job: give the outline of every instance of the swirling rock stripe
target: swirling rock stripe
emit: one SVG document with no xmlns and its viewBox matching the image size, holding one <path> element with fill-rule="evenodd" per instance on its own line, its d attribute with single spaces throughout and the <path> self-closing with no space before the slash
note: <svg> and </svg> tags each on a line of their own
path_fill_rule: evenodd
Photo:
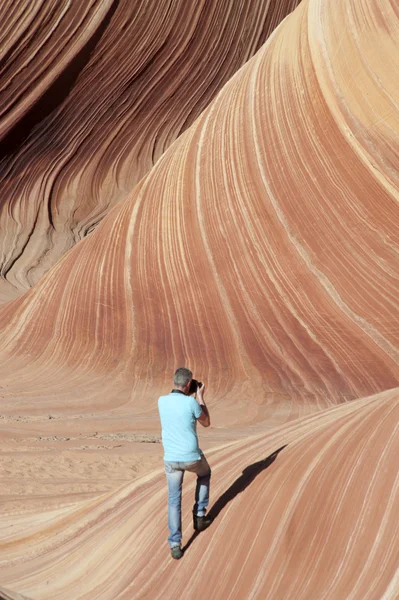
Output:
<svg viewBox="0 0 399 600">
<path fill-rule="evenodd" d="M 218 399 L 233 393 L 245 401 L 258 403 L 297 398 L 315 407 L 396 387 L 399 375 L 396 319 L 398 315 L 397 250 L 393 242 L 399 215 L 395 192 L 365 162 L 353 140 L 357 132 L 339 125 L 322 88 L 323 51 L 315 61 L 312 51 L 322 32 L 309 19 L 317 8 L 324 27 L 328 29 L 331 5 L 314 0 L 302 3 L 252 59 L 234 76 L 204 113 L 175 143 L 123 204 L 118 205 L 91 236 L 68 253 L 32 291 L 0 311 L 4 365 L 15 356 L 28 356 L 40 380 L 40 369 L 58 371 L 53 365 L 80 366 L 83 382 L 88 375 L 116 373 L 134 387 L 132 400 L 146 406 L 157 385 L 164 386 L 177 364 L 189 364 L 211 384 Z M 353 36 L 366 35 L 360 16 Z M 50 377 L 48 387 L 63 385 L 61 380 Z M 375 101 L 374 111 L 378 116 L 379 104 Z M 369 81 L 374 90 L 376 76 Z M 362 59 L 355 54 L 354 65 Z"/>
<path fill-rule="evenodd" d="M 2 587 L 0 587 L 0 600 L 30 600 L 30 599 L 17 593 L 13 592 Z"/>
<path fill-rule="evenodd" d="M 238 0 L 221 3 L 216 0 L 190 2 L 111 0 L 104 2 L 36 2 L 27 10 L 24 4 L 7 3 L 3 9 L 4 48 L 8 49 L 0 82 L 4 114 L 0 125 L 8 135 L 2 142 L 0 161 L 1 215 L 0 258 L 1 272 L 0 301 L 4 302 L 30 287 L 70 248 L 94 229 L 110 208 L 126 196 L 176 138 L 192 123 L 234 73 L 258 50 L 281 19 L 294 9 L 300 0 L 291 0 L 275 3 L 264 0 L 250 3 Z"/>
<path fill-rule="evenodd" d="M 222 363 L 233 379 L 240 361 L 264 373 L 269 387 L 293 394 L 299 389 L 303 396 L 351 397 L 398 385 L 398 332 L 395 324 L 398 312 L 397 246 L 385 242 L 387 236 L 395 236 L 399 214 L 395 195 L 368 169 L 331 115 L 319 83 L 308 40 L 320 35 L 319 28 L 308 28 L 308 19 L 317 4 L 328 28 L 330 4 L 311 2 L 301 4 L 258 55 L 231 80 L 211 106 L 149 178 L 134 209 L 138 211 L 132 242 L 134 296 L 145 316 L 145 326 L 139 331 L 138 346 L 148 350 L 140 355 L 142 367 L 158 362 L 157 351 L 165 340 L 171 340 L 174 364 L 184 359 L 191 364 L 208 353 L 208 363 L 220 372 Z M 161 305 L 165 316 L 161 321 L 158 311 Z M 158 322 L 158 329 L 148 327 L 150 322 Z M 152 304 L 144 306 L 145 298 L 152 298 Z M 364 33 L 359 20 L 357 35 Z M 235 362 L 230 371 L 230 356 Z"/>
<path fill-rule="evenodd" d="M 398 389 L 323 411 L 270 432 L 214 450 L 209 456 L 212 466 L 212 501 L 216 517 L 212 527 L 192 541 L 179 565 L 169 557 L 166 522 L 166 485 L 163 471 L 151 474 L 110 494 L 75 506 L 37 515 L 15 515 L 11 530 L 5 515 L 0 516 L 1 543 L 0 548 L 2 581 L 36 598 L 124 600 L 186 597 L 191 600 L 206 597 L 239 599 L 312 598 L 364 600 L 395 599 L 399 592 L 397 570 L 399 555 L 399 478 L 397 473 L 399 397 Z M 193 532 L 191 510 L 196 479 L 187 477 L 183 506 L 184 543 L 188 543 Z"/>
<path fill-rule="evenodd" d="M 6 0 L 2 5 L 2 17 L 0 27 L 0 58 L 2 67 L 0 77 L 0 139 L 4 137 L 33 106 L 67 66 L 89 39 L 110 8 L 111 0 L 103 2 L 92 0 L 83 4 L 69 2 L 64 0 L 51 4 L 40 0 L 31 4 L 17 3 Z"/>
</svg>

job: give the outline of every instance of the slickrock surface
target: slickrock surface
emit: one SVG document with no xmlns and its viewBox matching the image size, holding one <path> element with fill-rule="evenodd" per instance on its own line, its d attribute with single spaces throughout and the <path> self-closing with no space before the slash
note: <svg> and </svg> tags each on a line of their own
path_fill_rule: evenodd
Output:
<svg viewBox="0 0 399 600">
<path fill-rule="evenodd" d="M 164 151 L 200 114 L 228 79 L 256 52 L 279 22 L 298 5 L 299 0 L 270 1 L 218 0 L 154 0 L 147 2 L 137 0 L 35 1 L 31 3 L 3 1 L 0 29 L 2 69 L 0 73 L 0 182 L 1 205 L 0 226 L 0 303 L 15 297 L 35 283 L 54 262 L 95 227 L 111 207 L 121 200 L 150 169 Z"/>
<path fill-rule="evenodd" d="M 195 479 L 188 474 L 183 502 L 185 555 L 178 563 L 170 558 L 166 540 L 166 488 L 163 472 L 157 471 L 108 495 L 46 513 L 14 515 L 11 526 L 8 516 L 0 516 L 0 575 L 5 584 L 40 599 L 70 599 L 123 600 L 169 598 L 277 598 L 392 599 L 398 597 L 399 531 L 399 480 L 397 466 L 399 447 L 399 392 L 392 390 L 367 399 L 351 402 L 297 421 L 291 424 L 208 453 L 213 469 L 212 488 L 214 524 L 205 532 L 193 538 L 191 514 Z"/>
<path fill-rule="evenodd" d="M 297 398 L 301 407 L 320 407 L 395 387 L 399 380 L 398 351 L 398 189 L 392 165 L 395 137 L 387 138 L 389 123 L 399 115 L 386 62 L 394 51 L 399 22 L 389 2 L 383 14 L 375 3 L 376 21 L 366 21 L 363 4 L 342 4 L 341 12 L 314 0 L 302 3 L 255 56 L 229 82 L 199 119 L 180 137 L 130 195 L 113 209 L 92 235 L 72 249 L 31 291 L 0 309 L 3 395 L 5 399 L 26 394 L 33 399 L 47 394 L 50 409 L 56 392 L 60 409 L 73 395 L 82 406 L 110 407 L 128 401 L 133 385 L 132 404 L 136 410 L 154 409 L 156 393 L 164 390 L 177 363 L 190 364 L 196 373 L 211 385 L 215 397 L 235 404 L 234 396 L 252 404 L 254 384 L 260 392 L 256 398 L 266 411 L 269 403 L 290 404 Z M 341 76 L 349 59 L 362 74 L 361 83 Z M 380 58 L 363 66 L 371 45 Z M 341 32 L 339 45 L 332 36 L 337 28 Z M 347 45 L 356 37 L 356 47 L 348 50 Z M 386 154 L 387 139 L 391 139 L 391 152 Z"/>
<path fill-rule="evenodd" d="M 7 590 L 2 587 L 0 587 L 0 600 L 31 600 L 25 596 L 16 593 L 9 590 Z"/>
<path fill-rule="evenodd" d="M 237 71 L 294 3 L 127 3 L 90 2 L 60 18 L 63 4 L 59 2 L 48 23 L 29 22 L 48 39 L 49 58 L 54 44 L 50 32 L 66 25 L 65 54 L 48 66 L 33 49 L 41 40 L 20 37 L 22 62 L 32 56 L 38 78 L 21 68 L 14 76 L 24 94 L 7 111 L 4 133 L 10 137 L 65 73 L 65 63 L 90 45 L 67 93 L 3 159 L 5 186 L 13 189 L 15 204 L 5 192 L 3 264 L 12 265 L 4 284 L 4 298 L 37 284 L 0 308 L 0 485 L 3 507 L 0 516 L 0 583 L 35 600 L 116 600 L 188 598 L 298 600 L 393 600 L 399 598 L 399 435 L 398 224 L 399 220 L 398 141 L 399 106 L 398 73 L 399 9 L 390 0 L 304 0 L 251 59 Z M 206 384 L 213 426 L 201 432 L 201 445 L 212 463 L 212 528 L 192 539 L 191 509 L 195 478 L 187 477 L 183 502 L 185 557 L 172 562 L 167 548 L 166 493 L 156 397 L 170 388 L 172 371 L 183 364 Z M 134 73 L 126 74 L 132 51 L 131 37 L 138 37 Z M 41 278 L 41 274 L 62 254 L 62 258 Z"/>
</svg>

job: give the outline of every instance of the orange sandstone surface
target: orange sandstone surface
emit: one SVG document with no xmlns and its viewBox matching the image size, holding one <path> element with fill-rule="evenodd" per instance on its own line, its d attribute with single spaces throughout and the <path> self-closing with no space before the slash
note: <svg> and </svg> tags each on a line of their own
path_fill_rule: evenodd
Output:
<svg viewBox="0 0 399 600">
<path fill-rule="evenodd" d="M 230 77 L 261 47 L 277 24 L 298 5 L 299 0 L 268 1 L 173 0 L 92 0 L 14 2 L 2 2 L 0 97 L 0 205 L 0 303 L 17 296 L 30 287 L 67 251 L 91 232 L 114 205 L 124 199 L 170 145 L 200 114 Z"/>
<path fill-rule="evenodd" d="M 186 550 L 184 558 L 177 563 L 171 560 L 163 542 L 167 535 L 165 508 L 167 496 L 164 474 L 161 468 L 97 498 L 41 513 L 26 513 L 1 516 L 0 573 L 5 584 L 35 598 L 83 599 L 204 598 L 364 598 L 396 598 L 398 589 L 399 482 L 397 464 L 399 448 L 399 392 L 394 390 L 315 413 L 295 422 L 207 452 L 213 468 L 212 484 L 214 524 L 199 536 L 193 535 L 190 510 L 195 483 L 195 477 L 187 477 L 183 506 L 183 527 Z"/>
<path fill-rule="evenodd" d="M 3 126 L 6 144 L 0 170 L 4 190 L 1 215 L 2 305 L 0 312 L 0 472 L 3 508 L 0 518 L 0 583 L 11 598 L 22 594 L 32 599 L 121 600 L 165 598 L 383 600 L 399 599 L 398 472 L 399 452 L 398 243 L 399 201 L 398 73 L 399 9 L 390 0 L 305 0 L 266 38 L 298 2 L 260 2 L 86 3 L 84 7 L 35 3 L 30 12 L 12 12 L 4 36 L 8 47 Z M 212 464 L 212 527 L 194 537 L 190 517 L 194 480 L 188 476 L 183 500 L 185 556 L 172 562 L 167 549 L 166 492 L 156 399 L 170 387 L 174 369 L 186 364 L 206 386 L 213 427 L 201 432 L 201 445 Z M 17 22 L 21 29 L 17 43 L 10 33 Z M 56 39 L 64 40 L 64 56 L 58 55 Z M 60 97 L 46 105 L 56 84 Z"/>
<path fill-rule="evenodd" d="M 2 587 L 0 587 L 0 600 L 30 600 L 30 599 L 17 593 L 13 592 Z"/>
</svg>

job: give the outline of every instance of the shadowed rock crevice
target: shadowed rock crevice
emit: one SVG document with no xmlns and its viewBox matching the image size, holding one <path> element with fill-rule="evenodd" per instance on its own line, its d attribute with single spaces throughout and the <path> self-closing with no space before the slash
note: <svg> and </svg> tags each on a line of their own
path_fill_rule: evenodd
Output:
<svg viewBox="0 0 399 600">
<path fill-rule="evenodd" d="M 88 63 L 94 50 L 109 26 L 121 0 L 114 0 L 106 16 L 99 25 L 92 36 L 66 67 L 58 76 L 40 98 L 6 135 L 1 141 L 0 154 L 0 169 L 2 161 L 9 158 L 14 154 L 18 153 L 22 145 L 26 144 L 31 134 L 36 127 L 41 126 L 50 115 L 59 108 L 69 95 L 80 75 Z M 46 135 L 44 130 L 40 137 L 45 139 Z M 60 144 L 55 138 L 53 143 Z M 50 131 L 50 135 L 54 134 Z"/>
</svg>

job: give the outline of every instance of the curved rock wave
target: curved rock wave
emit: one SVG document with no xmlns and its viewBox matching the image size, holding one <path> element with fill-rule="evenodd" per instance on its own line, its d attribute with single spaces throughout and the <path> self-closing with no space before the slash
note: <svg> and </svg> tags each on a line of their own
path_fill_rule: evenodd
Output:
<svg viewBox="0 0 399 600">
<path fill-rule="evenodd" d="M 0 582 L 38 599 L 154 600 L 161 597 L 216 598 L 395 600 L 399 590 L 399 486 L 397 459 L 399 450 L 398 259 L 398 183 L 396 170 L 398 107 L 393 59 L 397 54 L 399 14 L 391 1 L 304 0 L 252 59 L 233 76 L 199 117 L 187 109 L 182 135 L 182 115 L 166 103 L 167 127 L 152 138 L 151 97 L 158 116 L 157 94 L 171 74 L 163 43 L 142 69 L 153 76 L 154 96 L 145 94 L 149 80 L 142 82 L 143 110 L 136 123 L 144 124 L 132 155 L 126 136 L 123 109 L 115 136 L 118 159 L 109 148 L 109 132 L 116 123 L 107 111 L 92 163 L 87 139 L 74 130 L 72 117 L 82 115 L 68 99 L 45 121 L 43 157 L 34 152 L 40 187 L 43 167 L 55 196 L 64 199 L 69 184 L 78 230 L 87 234 L 101 205 L 107 215 L 93 233 L 65 254 L 31 290 L 0 308 L 0 368 L 2 411 L 10 413 L 1 425 L 20 452 L 35 451 L 40 461 L 46 452 L 75 451 L 67 470 L 84 466 L 85 439 L 107 439 L 108 431 L 119 431 L 124 416 L 144 432 L 155 425 L 157 393 L 169 388 L 169 377 L 176 367 L 186 363 L 210 387 L 213 425 L 206 440 L 216 442 L 208 454 L 212 467 L 213 525 L 199 536 L 192 536 L 191 509 L 194 481 L 188 478 L 183 502 L 185 555 L 181 562 L 171 561 L 166 542 L 166 483 L 161 469 L 104 495 L 91 488 L 90 498 L 39 511 L 35 507 L 0 515 Z M 120 79 L 102 44 L 114 45 L 111 26 L 101 37 L 70 95 L 88 85 L 104 55 L 104 77 Z M 63 122 L 73 131 L 61 177 L 55 185 L 47 151 Z M 30 247 L 14 275 L 22 289 L 26 283 L 28 256 L 47 225 L 28 234 Z M 81 212 L 75 201 L 87 184 L 91 200 L 94 181 L 105 204 L 96 201 Z M 216 28 L 238 15 L 247 5 L 236 3 L 211 23 Z M 102 5 L 112 22 L 126 4 Z M 157 163 L 134 187 L 134 159 L 143 174 L 157 158 Z M 9 204 L 3 211 L 23 231 L 23 221 Z M 178 5 L 207 19 L 204 4 Z M 266 420 L 278 414 L 280 425 L 265 433 Z M 192 62 L 186 78 L 194 86 L 197 74 Z M 176 34 L 190 37 L 182 8 L 182 27 Z M 241 425 L 238 442 L 216 446 L 233 436 Z M 61 433 L 66 426 L 75 436 L 70 445 Z M 60 224 L 71 218 L 59 203 Z M 201 43 L 211 55 L 214 49 L 206 36 Z M 167 98 L 181 98 L 176 90 L 165 89 Z M 163 30 L 169 21 L 155 20 L 153 25 Z M 67 108 L 72 120 L 56 120 Z M 166 3 L 154 3 L 153 10 L 165 10 Z M 130 55 L 120 54 L 121 69 Z M 98 441 L 91 451 L 101 453 Z"/>
<path fill-rule="evenodd" d="M 296 400 L 320 408 L 335 402 L 360 397 L 397 386 L 399 378 L 397 245 L 398 193 L 389 159 L 378 145 L 391 84 L 385 83 L 384 58 L 392 51 L 399 21 L 389 18 L 391 3 L 387 3 L 383 29 L 379 20 L 366 22 L 362 2 L 350 7 L 344 2 L 336 13 L 328 3 L 312 0 L 303 3 L 274 33 L 267 43 L 227 84 L 195 123 L 179 137 L 125 201 L 116 206 L 91 236 L 76 246 L 29 292 L 0 310 L 2 369 L 11 389 L 22 372 L 29 373 L 30 393 L 46 381 L 48 391 L 69 387 L 68 368 L 84 386 L 100 377 L 118 380 L 120 402 L 126 401 L 133 386 L 132 398 L 136 406 L 153 407 L 157 391 L 164 388 L 177 364 L 189 364 L 201 379 L 210 383 L 217 399 L 238 396 L 246 402 L 269 403 Z M 351 117 L 354 84 L 339 75 L 349 59 L 344 41 L 356 35 L 357 43 L 349 57 L 354 69 L 363 67 L 362 48 L 372 42 L 382 61 L 374 60 L 362 77 L 363 90 Z M 340 20 L 348 16 L 349 28 L 342 27 L 340 44 L 330 42 Z M 391 101 L 393 115 L 398 107 Z"/>
<path fill-rule="evenodd" d="M 166 514 L 166 486 L 163 472 L 158 471 L 114 492 L 77 505 L 41 514 L 13 515 L 13 528 L 8 528 L 9 518 L 0 515 L 0 573 L 3 582 L 37 598 L 124 600 L 185 597 L 246 598 L 351 598 L 358 600 L 395 599 L 397 594 L 399 480 L 396 466 L 399 449 L 399 395 L 397 389 L 327 410 L 274 430 L 214 450 L 207 455 L 212 465 L 213 526 L 198 536 L 193 535 L 191 509 L 195 478 L 187 479 L 183 505 L 184 557 L 178 564 L 170 559 L 167 543 Z"/>
<path fill-rule="evenodd" d="M 112 206 L 124 198 L 171 144 L 200 114 L 230 77 L 260 48 L 276 25 L 298 4 L 299 0 L 272 3 L 262 0 L 249 4 L 240 0 L 221 3 L 216 0 L 189 2 L 111 0 L 80 3 L 63 1 L 55 3 L 38 1 L 28 8 L 21 2 L 17 8 L 7 2 L 3 11 L 2 63 L 4 67 L 0 79 L 1 112 L 0 117 L 0 189 L 1 193 L 0 236 L 0 301 L 4 302 L 19 295 L 34 284 L 66 252 L 95 228 Z"/>
</svg>

